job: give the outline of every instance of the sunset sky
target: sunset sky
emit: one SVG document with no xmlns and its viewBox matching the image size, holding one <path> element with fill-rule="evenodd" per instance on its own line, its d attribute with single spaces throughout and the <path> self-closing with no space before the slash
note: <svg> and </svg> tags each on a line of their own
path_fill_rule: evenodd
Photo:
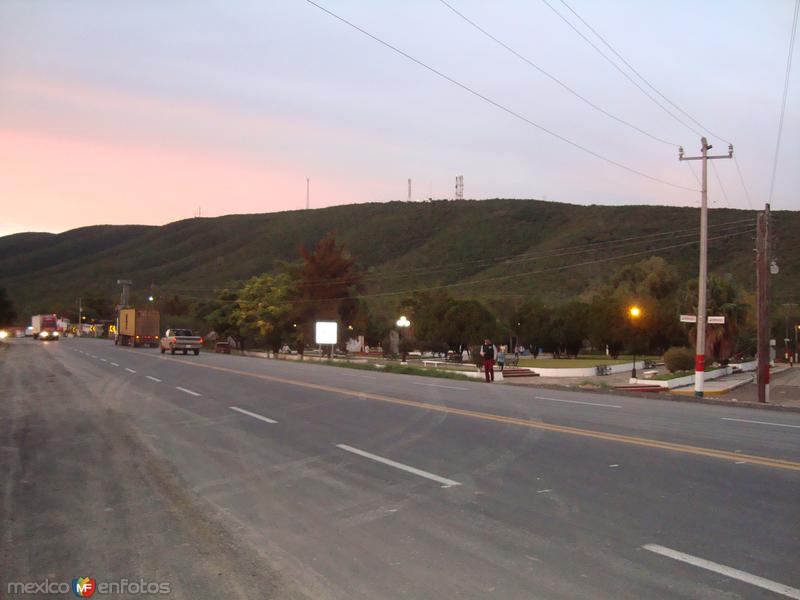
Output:
<svg viewBox="0 0 800 600">
<path fill-rule="evenodd" d="M 375 42 L 303 0 L 207 2 L 191 1 L 3 0 L 0 13 L 0 235 L 23 231 L 61 231 L 90 224 L 161 224 L 193 216 L 201 206 L 203 216 L 299 209 L 305 206 L 306 176 L 311 178 L 311 207 L 407 199 L 407 178 L 413 179 L 413 200 L 453 197 L 454 176 L 464 174 L 466 198 L 542 198 L 573 203 L 698 205 L 699 194 L 646 179 L 587 154 L 496 108 Z M 568 3 L 662 93 L 707 128 L 733 143 L 754 207 L 763 206 L 769 191 L 794 3 L 790 0 L 670 2 L 572 0 Z M 318 0 L 320 4 L 478 92 L 546 128 L 612 160 L 683 187 L 698 187 L 687 163 L 678 163 L 676 147 L 651 139 L 596 112 L 464 22 L 439 0 Z M 563 22 L 542 0 L 508 1 L 447 0 L 482 27 L 604 109 L 696 155 L 699 136 L 664 113 Z M 800 210 L 800 61 L 796 47 L 772 208 Z M 712 169 L 709 173 L 712 207 L 749 208 L 734 161 L 715 161 L 727 201 Z M 547 0 L 588 36 L 592 35 L 559 0 Z M 715 152 L 727 152 L 726 143 L 711 137 Z"/>
</svg>

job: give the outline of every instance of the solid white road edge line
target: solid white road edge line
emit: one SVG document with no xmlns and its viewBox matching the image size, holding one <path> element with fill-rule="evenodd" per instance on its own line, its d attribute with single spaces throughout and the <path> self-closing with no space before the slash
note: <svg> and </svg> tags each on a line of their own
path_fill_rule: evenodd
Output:
<svg viewBox="0 0 800 600">
<path fill-rule="evenodd" d="M 410 382 L 414 385 L 417 385 L 433 387 L 450 389 L 466 391 L 469 391 L 469 388 L 445 385 L 429 383 L 419 382 Z"/>
<path fill-rule="evenodd" d="M 125 370 L 132 373 L 136 373 L 136 371 L 132 369 L 126 367 Z"/>
<path fill-rule="evenodd" d="M 597 406 L 611 408 L 623 408 L 619 405 L 615 405 L 600 403 L 596 403 L 584 401 L 550 398 L 552 397 L 543 397 L 535 396 L 535 399 L 557 402 L 585 405 Z"/>
<path fill-rule="evenodd" d="M 782 595 L 791 598 L 800 599 L 800 589 L 795 588 L 736 569 L 655 544 L 647 544 L 642 547 L 652 552 L 714 572 Z"/>
<path fill-rule="evenodd" d="M 461 485 L 461 483 L 450 479 L 445 478 L 429 472 L 407 465 L 343 444 L 335 444 L 338 448 L 383 464 L 435 481 L 442 484 L 443 488 Z"/>
<path fill-rule="evenodd" d="M 778 423 L 770 422 L 766 422 L 753 420 L 734 418 L 721 418 L 722 420 L 749 423 L 776 426 L 794 428 L 800 429 L 800 425 L 794 425 Z"/>
<path fill-rule="evenodd" d="M 155 382 L 160 382 L 163 381 L 159 379 L 148 375 L 145 377 Z"/>
<path fill-rule="evenodd" d="M 176 390 L 177 389 L 191 395 L 196 396 L 200 396 L 202 395 L 198 393 L 182 387 L 176 386 Z"/>
<path fill-rule="evenodd" d="M 233 406 L 229 406 L 230 409 L 236 411 L 240 413 L 263 421 L 272 424 L 276 424 L 277 421 L 255 413 Z"/>
</svg>

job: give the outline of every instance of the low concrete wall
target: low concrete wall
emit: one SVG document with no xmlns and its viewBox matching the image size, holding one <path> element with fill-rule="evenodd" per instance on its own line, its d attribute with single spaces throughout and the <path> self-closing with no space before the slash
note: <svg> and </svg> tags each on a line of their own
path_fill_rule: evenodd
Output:
<svg viewBox="0 0 800 600">
<path fill-rule="evenodd" d="M 596 369 L 593 367 L 570 368 L 551 368 L 523 367 L 536 373 L 541 376 L 550 377 L 592 377 L 597 375 Z M 619 364 L 609 365 L 611 374 L 622 373 L 632 371 L 633 363 L 623 363 Z M 636 369 L 644 369 L 644 361 L 636 361 Z"/>
<path fill-rule="evenodd" d="M 662 387 L 666 389 L 672 389 L 694 384 L 694 374 L 668 380 L 657 380 L 651 379 L 631 378 L 630 383 L 635 384 L 643 384 Z M 757 365 L 756 360 L 744 363 L 736 363 L 730 364 L 726 367 L 720 368 L 710 371 L 706 371 L 704 375 L 704 381 L 712 380 L 738 372 L 743 372 L 754 371 Z"/>
</svg>

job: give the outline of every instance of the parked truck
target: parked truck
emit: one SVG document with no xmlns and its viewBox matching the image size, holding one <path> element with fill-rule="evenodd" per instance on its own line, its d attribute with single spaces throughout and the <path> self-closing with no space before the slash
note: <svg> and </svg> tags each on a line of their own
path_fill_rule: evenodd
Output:
<svg viewBox="0 0 800 600">
<path fill-rule="evenodd" d="M 160 316 L 159 311 L 154 309 L 123 308 L 119 310 L 117 317 L 115 344 L 136 347 L 145 346 L 154 348 L 158 346 L 160 337 Z"/>
<path fill-rule="evenodd" d="M 58 326 L 58 318 L 56 314 L 32 315 L 31 328 L 32 336 L 36 339 L 57 341 L 60 336 Z"/>
</svg>

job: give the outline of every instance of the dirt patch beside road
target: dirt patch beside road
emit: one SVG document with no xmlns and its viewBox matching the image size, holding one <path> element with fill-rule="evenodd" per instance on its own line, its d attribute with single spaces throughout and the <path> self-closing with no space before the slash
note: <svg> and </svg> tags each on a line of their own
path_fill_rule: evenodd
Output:
<svg viewBox="0 0 800 600">
<path fill-rule="evenodd" d="M 21 342 L 6 349 L 0 368 L 0 489 L 0 522 L 4 523 L 0 546 L 0 595 L 7 598 L 8 582 L 69 582 L 77 576 L 91 576 L 99 582 L 141 581 L 169 584 L 171 598 L 295 598 L 261 554 L 240 542 L 204 502 L 191 494 L 166 461 L 151 450 L 129 418 L 113 409 L 109 399 L 117 401 L 125 389 L 119 379 L 73 372 L 46 345 Z"/>
</svg>

